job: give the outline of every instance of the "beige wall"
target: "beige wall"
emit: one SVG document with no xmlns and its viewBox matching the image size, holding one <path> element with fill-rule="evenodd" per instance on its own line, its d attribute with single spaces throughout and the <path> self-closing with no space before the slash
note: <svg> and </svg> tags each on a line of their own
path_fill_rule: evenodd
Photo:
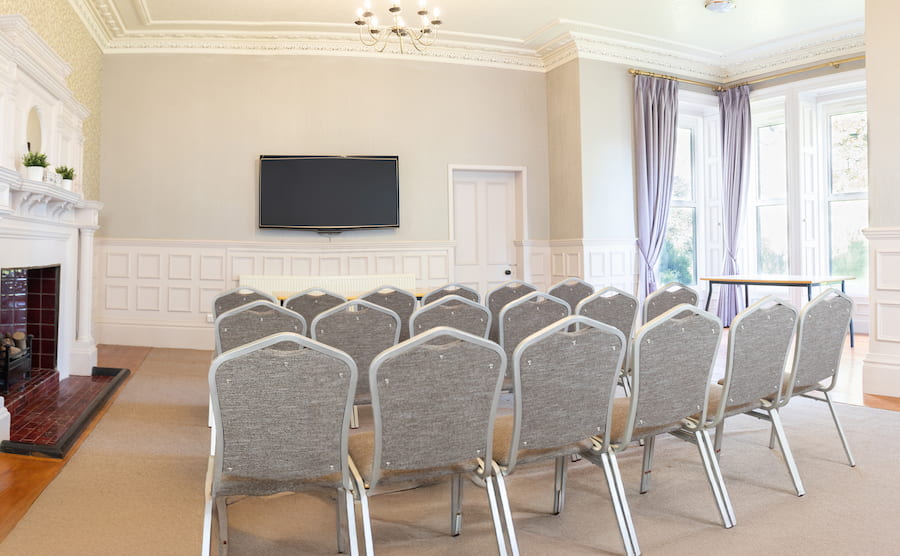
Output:
<svg viewBox="0 0 900 556">
<path fill-rule="evenodd" d="M 53 50 L 73 68 L 68 78 L 68 86 L 78 101 L 91 112 L 83 124 L 84 142 L 84 168 L 74 168 L 83 179 L 83 191 L 86 199 L 99 199 L 100 169 L 101 87 L 102 64 L 103 58 L 100 50 L 67 0 L 0 0 L 0 14 L 21 14 L 27 19 L 34 29 Z"/>
<path fill-rule="evenodd" d="M 258 158 L 260 154 L 369 154 L 400 155 L 401 225 L 397 230 L 346 232 L 333 241 L 444 240 L 448 238 L 448 164 L 527 166 L 530 239 L 546 239 L 548 197 L 546 83 L 541 73 L 381 58 L 179 54 L 133 55 L 117 54 L 104 57 L 102 149 L 103 203 L 100 234 L 109 237 L 179 239 L 328 241 L 312 232 L 257 229 L 257 192 Z"/>
<path fill-rule="evenodd" d="M 547 101 L 550 179 L 550 240 L 578 239 L 583 237 L 582 209 L 581 110 L 581 99 L 579 93 L 579 65 L 577 61 L 571 61 L 547 73 Z"/>
<path fill-rule="evenodd" d="M 585 239 L 626 240 L 635 238 L 635 189 L 633 169 L 633 79 L 626 66 L 593 60 L 580 60 L 581 134 L 583 235 Z"/>
</svg>

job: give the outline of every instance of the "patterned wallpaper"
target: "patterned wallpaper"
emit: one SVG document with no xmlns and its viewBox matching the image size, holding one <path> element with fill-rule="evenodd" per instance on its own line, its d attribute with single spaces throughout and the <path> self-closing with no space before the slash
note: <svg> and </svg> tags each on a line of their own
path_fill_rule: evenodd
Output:
<svg viewBox="0 0 900 556">
<path fill-rule="evenodd" d="M 84 122 L 84 168 L 75 170 L 81 174 L 85 199 L 99 200 L 100 141 L 101 113 L 101 86 L 102 52 L 84 26 L 82 22 L 67 0 L 0 0 L 0 14 L 21 14 L 27 19 L 33 28 L 55 52 L 73 68 L 67 83 L 77 100 L 89 110 L 90 114 Z"/>
</svg>

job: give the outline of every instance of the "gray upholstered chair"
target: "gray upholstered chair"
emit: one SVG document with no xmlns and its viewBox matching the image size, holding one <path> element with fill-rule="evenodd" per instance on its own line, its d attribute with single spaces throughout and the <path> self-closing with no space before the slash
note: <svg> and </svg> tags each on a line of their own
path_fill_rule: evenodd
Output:
<svg viewBox="0 0 900 556">
<path fill-rule="evenodd" d="M 405 341 L 409 336 L 409 318 L 416 308 L 417 302 L 415 295 L 405 290 L 396 288 L 388 285 L 385 285 L 374 289 L 360 296 L 358 298 L 386 308 L 396 313 L 400 319 L 400 332 L 399 341 Z"/>
<path fill-rule="evenodd" d="M 581 300 L 591 295 L 595 292 L 594 286 L 579 278 L 575 277 L 571 277 L 561 281 L 550 288 L 547 293 L 555 297 L 562 299 L 568 303 L 570 308 L 570 314 L 575 314 L 576 307 Z"/>
<path fill-rule="evenodd" d="M 356 480 L 364 527 L 366 554 L 373 554 L 373 537 L 368 502 L 368 496 L 408 489 L 411 484 L 430 483 L 444 477 L 451 478 L 451 535 L 458 535 L 461 529 L 461 496 L 463 475 L 472 475 L 485 483 L 499 551 L 505 555 L 507 550 L 501 515 L 496 503 L 496 492 L 506 495 L 502 476 L 495 476 L 491 458 L 493 424 L 497 409 L 505 364 L 505 354 L 495 343 L 449 327 L 438 327 L 416 336 L 378 355 L 372 363 L 369 375 L 374 417 L 374 431 L 355 434 L 350 437 L 351 469 Z"/>
<path fill-rule="evenodd" d="M 640 493 L 649 491 L 651 467 L 656 435 L 667 433 L 689 437 L 698 447 L 705 471 L 724 525 L 727 529 L 735 525 L 734 513 L 714 453 L 714 449 L 707 429 L 697 424 L 706 422 L 707 402 L 711 379 L 722 332 L 721 321 L 714 315 L 687 303 L 672 308 L 639 329 L 634 340 L 633 390 L 631 398 L 617 398 L 614 403 L 611 443 L 622 448 L 632 440 L 644 440 L 643 472 L 641 478 Z"/>
<path fill-rule="evenodd" d="M 567 460 L 573 455 L 583 456 L 602 468 L 606 479 L 627 554 L 639 553 L 636 539 L 615 456 L 603 440 L 608 438 L 615 389 L 625 350 L 625 336 L 613 327 L 582 316 L 571 316 L 560 320 L 527 337 L 516 347 L 513 357 L 514 395 L 514 414 L 500 417 L 495 421 L 492 456 L 503 474 L 509 475 L 520 465 L 555 459 L 555 473 L 553 514 L 561 512 L 564 505 Z M 510 537 L 514 531 L 509 508 L 504 498 L 502 506 Z"/>
<path fill-rule="evenodd" d="M 570 312 L 568 304 L 564 301 L 545 293 L 534 291 L 505 305 L 498 316 L 500 322 L 498 343 L 504 350 L 507 356 L 508 364 L 504 389 L 508 390 L 512 388 L 512 354 L 520 342 L 530 335 L 563 318 L 569 316 Z"/>
<path fill-rule="evenodd" d="M 524 282 L 516 280 L 512 280 L 505 283 L 488 293 L 485 299 L 485 304 L 490 312 L 492 318 L 491 329 L 489 337 L 492 341 L 499 342 L 499 319 L 500 313 L 505 305 L 528 294 L 538 290 L 534 285 Z"/>
<path fill-rule="evenodd" d="M 266 300 L 278 305 L 278 300 L 273 295 L 251 288 L 245 286 L 241 286 L 223 292 L 215 297 L 212 304 L 213 312 L 213 317 L 215 318 L 227 311 L 256 300 Z"/>
<path fill-rule="evenodd" d="M 798 318 L 798 325 L 792 365 L 790 370 L 785 376 L 780 406 L 786 405 L 793 396 L 800 396 L 827 403 L 850 466 L 854 468 L 856 464 L 831 399 L 830 392 L 835 386 L 843 348 L 854 306 L 852 299 L 845 294 L 829 287 L 802 308 Z M 774 446 L 774 437 L 770 439 L 770 447 Z M 773 426 L 772 437 L 776 436 L 777 432 Z"/>
<path fill-rule="evenodd" d="M 635 296 L 612 286 L 603 289 L 584 299 L 578 303 L 574 310 L 575 314 L 582 315 L 614 327 L 622 332 L 626 339 L 626 355 L 623 361 L 622 373 L 620 382 L 628 395 L 630 391 L 630 378 L 628 373 L 631 366 L 631 347 L 634 328 L 637 318 L 639 303 Z"/>
<path fill-rule="evenodd" d="M 322 288 L 309 288 L 290 297 L 284 301 L 284 307 L 300 314 L 307 323 L 312 323 L 313 319 L 320 313 L 348 301 L 345 297 Z"/>
<path fill-rule="evenodd" d="M 462 284 L 455 283 L 451 283 L 433 290 L 424 295 L 421 300 L 422 307 L 448 295 L 454 295 L 468 299 L 476 303 L 480 303 L 480 295 L 476 290 Z"/>
<path fill-rule="evenodd" d="M 725 374 L 723 379 L 710 387 L 707 410 L 707 422 L 696 424 L 708 429 L 714 427 L 716 431 L 714 446 L 717 458 L 720 452 L 723 440 L 725 419 L 734 415 L 745 414 L 770 421 L 775 428 L 782 452 L 798 496 L 803 496 L 804 490 L 791 451 L 782 427 L 778 411 L 781 402 L 780 393 L 786 362 L 796 326 L 797 310 L 772 296 L 767 296 L 738 314 L 731 323 L 728 339 Z"/>
<path fill-rule="evenodd" d="M 642 313 L 642 323 L 646 323 L 664 313 L 674 306 L 681 304 L 697 305 L 699 297 L 696 291 L 685 285 L 678 282 L 671 282 L 656 290 L 645 298 Z"/>
<path fill-rule="evenodd" d="M 487 309 L 476 301 L 453 295 L 446 295 L 426 305 L 414 312 L 410 320 L 410 337 L 439 326 L 447 326 L 461 330 L 486 339 L 490 329 L 491 316 Z"/>
<path fill-rule="evenodd" d="M 310 325 L 310 338 L 345 352 L 351 356 L 359 369 L 360 378 L 357 385 L 356 399 L 358 403 L 368 403 L 371 399 L 369 389 L 368 372 L 370 364 L 376 355 L 398 343 L 400 331 L 400 317 L 392 310 L 357 298 L 320 313 Z M 358 428 L 358 408 L 354 406 L 351 422 L 351 428 Z"/>
<path fill-rule="evenodd" d="M 307 330 L 307 324 L 301 315 L 288 309 L 264 300 L 257 300 L 239 306 L 223 313 L 217 317 L 214 324 L 215 336 L 215 350 L 217 355 L 240 346 L 270 335 L 281 332 L 292 332 L 305 335 Z"/>
<path fill-rule="evenodd" d="M 356 364 L 346 354 L 294 333 L 281 333 L 247 344 L 216 357 L 209 370 L 209 384 L 217 433 L 215 439 L 217 445 L 209 470 L 204 538 L 209 539 L 214 506 L 218 522 L 220 555 L 227 555 L 228 541 L 227 505 L 238 501 L 227 497 L 244 496 L 266 496 L 278 493 L 330 488 L 337 490 L 338 518 L 338 551 L 345 552 L 348 535 L 351 554 L 358 554 L 354 505 L 355 485 L 348 467 L 348 426 L 357 378 Z M 276 344 L 294 344 L 293 350 L 273 349 Z"/>
</svg>

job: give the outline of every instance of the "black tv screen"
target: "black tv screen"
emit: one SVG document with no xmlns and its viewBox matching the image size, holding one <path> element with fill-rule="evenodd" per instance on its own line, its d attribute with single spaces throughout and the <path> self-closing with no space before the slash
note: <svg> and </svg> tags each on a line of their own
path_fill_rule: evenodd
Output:
<svg viewBox="0 0 900 556">
<path fill-rule="evenodd" d="M 399 189 L 398 156 L 280 156 L 261 155 L 260 159 L 259 180 L 259 228 L 291 228 L 340 231 L 351 229 L 399 227 Z"/>
</svg>

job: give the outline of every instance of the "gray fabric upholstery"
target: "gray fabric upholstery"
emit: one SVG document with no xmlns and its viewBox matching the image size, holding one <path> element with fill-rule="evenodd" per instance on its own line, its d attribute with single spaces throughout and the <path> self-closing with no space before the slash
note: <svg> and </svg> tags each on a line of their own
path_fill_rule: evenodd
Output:
<svg viewBox="0 0 900 556">
<path fill-rule="evenodd" d="M 505 351 L 508 359 L 507 370 L 507 377 L 512 378 L 512 354 L 521 341 L 530 335 L 569 315 L 569 306 L 563 301 L 540 292 L 533 292 L 521 298 L 513 301 L 504 306 L 499 315 L 500 322 L 499 338 L 498 342 Z"/>
<path fill-rule="evenodd" d="M 488 457 L 492 419 L 498 397 L 497 385 L 503 370 L 503 356 L 496 347 L 482 340 L 477 343 L 467 339 L 438 344 L 428 342 L 447 328 L 439 328 L 428 332 L 383 354 L 372 365 L 370 380 L 373 391 L 373 409 L 376 425 L 376 443 L 380 443 L 380 459 L 377 445 L 374 465 L 385 472 L 423 470 L 424 475 L 431 476 L 436 468 L 457 469 L 476 469 L 476 458 Z"/>
<path fill-rule="evenodd" d="M 550 332 L 546 329 L 522 342 L 515 353 L 515 367 L 518 377 L 515 393 L 520 411 L 519 418 L 519 438 L 516 446 L 509 446 L 503 451 L 507 454 L 519 450 L 518 463 L 555 456 L 560 448 L 583 449 L 591 446 L 588 440 L 593 436 L 605 436 L 609 409 L 624 351 L 624 340 L 613 331 L 583 324 L 576 331 L 568 332 L 569 325 L 555 323 Z M 493 458 L 502 464 L 507 464 L 502 453 Z"/>
<path fill-rule="evenodd" d="M 217 353 L 222 353 L 270 335 L 282 332 L 291 332 L 303 335 L 306 334 L 307 326 L 302 316 L 270 302 L 257 300 L 240 306 L 224 313 L 217 318 L 215 323 L 216 345 Z M 294 349 L 293 345 L 284 345 L 283 349 Z"/>
<path fill-rule="evenodd" d="M 399 341 L 403 341 L 409 338 L 409 320 L 411 315 L 416 308 L 417 299 L 411 292 L 389 286 L 383 286 L 362 295 L 358 298 L 388 309 L 389 309 L 397 314 L 400 318 L 400 332 Z"/>
<path fill-rule="evenodd" d="M 780 303 L 769 306 L 754 305 L 735 318 L 729 331 L 728 355 L 726 375 L 729 386 L 724 417 L 744 412 L 762 405 L 761 400 L 772 398 L 780 391 L 787 357 L 796 324 L 796 310 Z M 713 402 L 711 390 L 710 410 Z"/>
<path fill-rule="evenodd" d="M 320 313 L 337 306 L 347 301 L 345 297 L 323 289 L 317 288 L 312 288 L 299 293 L 285 300 L 284 307 L 300 314 L 308 324 Z"/>
<path fill-rule="evenodd" d="M 802 393 L 804 385 L 808 391 L 820 382 L 834 378 L 837 371 L 854 304 L 849 298 L 829 288 L 804 307 L 799 317 L 793 367 L 791 377 L 795 390 L 794 394 Z"/>
<path fill-rule="evenodd" d="M 359 401 L 367 401 L 369 396 L 369 384 L 368 377 L 369 367 L 375 356 L 397 343 L 399 317 L 391 310 L 363 301 L 358 300 L 348 302 L 321 313 L 313 321 L 310 335 L 313 339 L 343 351 L 352 357 L 357 366 L 359 373 L 356 396 Z"/>
<path fill-rule="evenodd" d="M 505 283 L 487 294 L 486 301 L 486 305 L 492 316 L 491 330 L 489 335 L 489 339 L 499 343 L 499 315 L 504 306 L 511 302 L 537 290 L 536 286 L 523 282 L 514 280 Z"/>
<path fill-rule="evenodd" d="M 213 299 L 213 317 L 216 318 L 225 312 L 256 300 L 263 300 L 272 302 L 277 304 L 277 299 L 273 296 L 258 290 L 246 287 L 241 287 L 223 292 Z"/>
<path fill-rule="evenodd" d="M 220 472 L 214 485 L 214 495 L 265 495 L 286 491 L 296 491 L 315 486 L 341 487 L 346 455 L 342 452 L 341 441 L 347 422 L 349 392 L 355 387 L 352 367 L 348 362 L 318 351 L 295 346 L 295 350 L 258 349 L 220 362 L 214 361 L 211 370 L 218 416 L 217 431 L 222 440 Z"/>
<path fill-rule="evenodd" d="M 590 284 L 578 278 L 569 278 L 557 284 L 549 289 L 548 293 L 567 302 L 570 308 L 570 314 L 574 314 L 577 306 L 580 301 L 594 293 L 594 287 Z"/>
<path fill-rule="evenodd" d="M 615 288 L 605 288 L 582 300 L 577 307 L 577 314 L 587 317 L 612 326 L 621 331 L 627 340 L 631 338 L 637 316 L 638 302 L 635 297 Z"/>
<path fill-rule="evenodd" d="M 440 299 L 448 295 L 454 295 L 468 299 L 476 303 L 480 303 L 480 296 L 477 291 L 462 284 L 451 283 L 431 291 L 422 297 L 421 302 L 423 306 L 427 305 Z"/>
<path fill-rule="evenodd" d="M 486 338 L 490 327 L 490 314 L 484 306 L 457 296 L 451 295 L 442 297 L 423 307 L 411 316 L 411 334 L 416 335 L 439 326 L 449 326 L 480 337 Z"/>
<path fill-rule="evenodd" d="M 720 322 L 714 315 L 698 309 L 684 307 L 684 311 L 672 310 L 639 330 L 635 340 L 635 363 L 633 389 L 636 406 L 633 439 L 663 433 L 680 428 L 681 421 L 698 413 L 705 407 L 708 387 L 722 330 Z"/>
<path fill-rule="evenodd" d="M 671 282 L 647 296 L 644 302 L 643 322 L 646 323 L 659 316 L 675 306 L 682 304 L 697 305 L 698 301 L 698 296 L 697 292 L 685 285 L 675 282 Z"/>
</svg>

